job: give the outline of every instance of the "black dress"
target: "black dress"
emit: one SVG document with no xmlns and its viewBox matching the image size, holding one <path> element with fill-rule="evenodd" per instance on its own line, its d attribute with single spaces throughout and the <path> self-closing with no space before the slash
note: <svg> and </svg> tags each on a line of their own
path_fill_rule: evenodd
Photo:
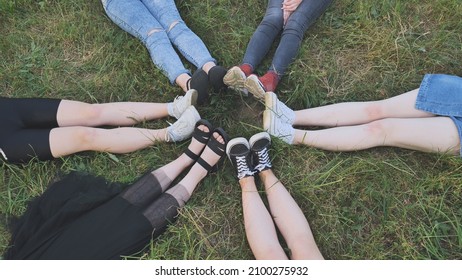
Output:
<svg viewBox="0 0 462 280">
<path fill-rule="evenodd" d="M 156 237 L 164 231 L 169 220 L 173 220 L 177 212 L 177 207 L 170 207 L 169 211 L 159 210 L 166 219 L 156 227 L 144 216 L 141 208 L 132 204 L 120 195 L 123 186 L 115 183 L 109 183 L 102 178 L 75 173 L 71 173 L 61 180 L 53 184 L 39 197 L 33 201 L 18 222 L 13 232 L 10 247 L 5 255 L 5 259 L 119 259 L 125 255 L 133 255 L 143 250 L 152 238 Z M 174 198 L 167 195 L 168 205 L 178 205 Z"/>
</svg>

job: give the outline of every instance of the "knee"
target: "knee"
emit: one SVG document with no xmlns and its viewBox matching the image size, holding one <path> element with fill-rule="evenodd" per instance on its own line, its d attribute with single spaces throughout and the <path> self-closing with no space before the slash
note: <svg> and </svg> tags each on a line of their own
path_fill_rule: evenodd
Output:
<svg viewBox="0 0 462 280">
<path fill-rule="evenodd" d="M 166 32 L 167 36 L 173 41 L 177 38 L 190 31 L 186 24 L 182 21 L 180 20 L 176 20 L 169 24 L 167 31 L 166 29 Z"/>
<path fill-rule="evenodd" d="M 170 41 L 166 32 L 163 28 L 154 28 L 150 30 L 147 33 L 146 45 L 151 52 L 151 46 L 156 46 L 164 44 L 170 44 Z"/>
<path fill-rule="evenodd" d="M 376 139 L 386 139 L 386 138 L 391 136 L 392 129 L 393 125 L 392 122 L 394 121 L 387 119 L 381 119 L 383 120 L 379 120 L 371 122 L 365 125 L 364 124 L 364 129 L 369 138 Z"/>
<path fill-rule="evenodd" d="M 293 21 L 288 21 L 285 27 L 284 28 L 282 35 L 282 37 L 289 36 L 294 36 L 300 40 L 304 39 L 303 38 L 305 28 L 295 20 L 291 20 Z"/>
<path fill-rule="evenodd" d="M 82 148 L 82 150 L 90 150 L 97 137 L 98 133 L 98 129 L 89 127 L 75 127 L 74 129 L 73 138 L 78 146 Z"/>
<path fill-rule="evenodd" d="M 88 104 L 88 106 L 83 107 L 80 111 L 79 113 L 82 118 L 88 121 L 87 125 L 90 125 L 96 123 L 100 120 L 103 113 L 104 107 L 103 105 L 99 104 Z"/>
<path fill-rule="evenodd" d="M 272 30 L 274 31 L 272 32 L 278 32 L 282 29 L 283 25 L 283 23 L 282 12 L 281 15 L 277 14 L 270 14 L 265 16 L 262 21 L 260 25 L 260 26 L 268 28 Z"/>
<path fill-rule="evenodd" d="M 375 120 L 382 119 L 384 116 L 384 109 L 382 103 L 374 101 L 370 102 L 368 102 L 364 108 L 364 112 L 369 120 Z"/>
</svg>

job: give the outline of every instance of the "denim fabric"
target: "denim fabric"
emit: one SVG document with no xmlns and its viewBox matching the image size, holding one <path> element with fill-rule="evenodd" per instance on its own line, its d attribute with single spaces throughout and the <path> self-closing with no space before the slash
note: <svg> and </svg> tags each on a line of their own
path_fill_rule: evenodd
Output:
<svg viewBox="0 0 462 280">
<path fill-rule="evenodd" d="M 200 69 L 206 62 L 215 62 L 205 45 L 199 37 L 188 28 L 182 19 L 173 0 L 102 0 L 103 6 L 109 18 L 121 28 L 127 32 L 141 40 L 146 46 L 155 65 L 163 71 L 167 76 L 172 84 L 180 74 L 186 73 L 190 73 L 184 66 L 173 46 L 190 62 Z"/>
<path fill-rule="evenodd" d="M 270 49 L 272 44 L 282 29 L 281 39 L 275 53 L 269 70 L 275 71 L 281 78 L 284 74 L 288 66 L 293 60 L 297 54 L 305 32 L 314 22 L 328 7 L 332 0 L 304 0 L 292 14 L 289 18 L 285 26 L 283 26 L 283 13 L 282 6 L 283 0 L 269 0 L 266 12 L 262 21 L 254 33 L 247 47 L 242 64 L 250 64 L 254 70 L 259 65 Z"/>
<path fill-rule="evenodd" d="M 457 128 L 459 134 L 459 138 L 462 144 L 462 117 L 453 116 L 449 116 L 449 118 L 451 118 Z M 460 151 L 460 155 L 462 158 L 462 146 L 461 144 Z"/>
<path fill-rule="evenodd" d="M 426 74 L 422 80 L 416 100 L 415 107 L 417 109 L 432 113 L 437 115 L 446 116 L 452 119 L 458 130 L 460 139 L 462 139 L 462 77 L 443 74 Z M 461 148 L 460 154 L 462 157 L 462 146 Z"/>
<path fill-rule="evenodd" d="M 418 95 L 416 101 L 415 108 L 438 115 L 462 117 L 462 77 L 440 74 L 426 74 L 421 83 Z"/>
</svg>

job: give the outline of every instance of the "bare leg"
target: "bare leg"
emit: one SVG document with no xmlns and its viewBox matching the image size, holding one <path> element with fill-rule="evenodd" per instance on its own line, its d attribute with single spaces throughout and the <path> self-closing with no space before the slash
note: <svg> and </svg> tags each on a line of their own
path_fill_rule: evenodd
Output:
<svg viewBox="0 0 462 280">
<path fill-rule="evenodd" d="M 174 197 L 177 202 L 179 207 L 183 207 L 190 198 L 193 192 L 200 182 L 208 173 L 199 163 L 195 163 L 185 177 L 173 187 L 166 191 L 166 192 Z M 203 151 L 200 157 L 212 166 L 218 162 L 221 157 L 208 147 L 206 147 Z M 224 140 L 218 133 L 214 133 L 212 137 L 215 137 L 219 142 L 224 143 Z"/>
<path fill-rule="evenodd" d="M 384 100 L 367 102 L 355 102 L 341 103 L 303 110 L 295 111 L 295 117 L 294 126 L 325 126 L 330 127 L 363 124 L 373 121 L 385 118 L 414 118 L 429 117 L 434 115 L 429 113 L 415 109 L 414 107 L 418 91 L 418 89 Z"/>
<path fill-rule="evenodd" d="M 199 163 L 195 163 L 192 167 L 188 173 L 178 184 L 183 186 L 187 191 L 191 195 L 197 186 L 200 181 L 208 174 L 208 171 L 203 168 Z M 207 146 L 202 153 L 200 157 L 212 166 L 216 164 L 221 157 L 222 156 L 218 155 L 212 150 Z M 215 132 L 212 137 L 215 137 L 220 143 L 224 143 L 224 140 L 221 135 Z"/>
<path fill-rule="evenodd" d="M 121 102 L 98 104 L 90 104 L 76 101 L 62 100 L 58 108 L 57 117 L 58 125 L 61 127 L 72 126 L 89 126 L 112 125 L 131 125 L 142 121 L 162 118 L 168 116 L 167 103 L 154 103 L 132 102 Z"/>
<path fill-rule="evenodd" d="M 188 74 L 182 74 L 178 76 L 175 81 L 177 85 L 179 85 L 183 90 L 185 93 L 187 90 L 187 84 L 188 80 L 192 77 Z M 207 62 L 207 63 L 203 65 L 202 70 L 203 70 L 208 74 L 210 69 L 215 66 L 216 66 L 216 63 L 214 62 Z"/>
<path fill-rule="evenodd" d="M 398 147 L 428 152 L 435 152 L 457 154 L 460 148 L 460 141 L 457 128 L 451 119 L 447 117 L 428 117 L 426 118 L 419 118 L 399 119 L 393 118 L 374 121 L 370 123 L 362 125 L 339 127 L 313 131 L 295 130 L 294 144 L 301 144 L 327 150 L 336 151 L 352 151 L 365 149 L 380 146 L 389 146 Z"/>
<path fill-rule="evenodd" d="M 286 189 L 270 169 L 260 172 L 260 177 L 264 184 L 270 207 L 273 218 L 278 228 L 281 232 L 291 252 L 291 259 L 324 259 L 316 244 L 308 222 L 303 213 L 295 201 Z"/>
<path fill-rule="evenodd" d="M 154 174 L 159 172 L 164 174 L 172 181 L 187 167 L 189 167 L 194 161 L 190 157 L 183 153 L 178 158 L 171 162 L 153 171 L 153 175 Z M 194 138 L 192 138 L 191 142 L 188 148 L 191 152 L 197 155 L 201 152 L 205 144 L 201 143 Z M 205 132 L 209 131 L 208 127 L 204 125 L 200 125 L 198 128 Z M 164 192 L 167 186 L 162 186 Z"/>
<path fill-rule="evenodd" d="M 83 151 L 96 151 L 116 153 L 128 153 L 151 146 L 155 141 L 165 141 L 165 136 L 168 129 L 156 129 L 156 130 L 126 127 L 110 129 L 104 129 L 88 127 L 59 127 L 51 130 L 50 135 L 50 145 L 52 154 L 55 158 L 64 156 Z"/>
<path fill-rule="evenodd" d="M 253 175 L 239 180 L 240 185 L 242 189 L 242 201 L 244 217 L 244 221 L 246 236 L 252 251 L 256 259 L 288 259 L 284 251 L 279 242 L 273 220 L 270 214 L 266 208 L 257 190 Z"/>
</svg>

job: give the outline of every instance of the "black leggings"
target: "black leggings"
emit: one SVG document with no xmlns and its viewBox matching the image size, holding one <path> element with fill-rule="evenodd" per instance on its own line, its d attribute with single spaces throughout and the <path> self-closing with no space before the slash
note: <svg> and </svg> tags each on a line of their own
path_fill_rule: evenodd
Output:
<svg viewBox="0 0 462 280">
<path fill-rule="evenodd" d="M 0 97 L 0 153 L 5 160 L 12 163 L 24 163 L 30 160 L 31 158 L 36 157 L 40 160 L 48 160 L 53 159 L 50 147 L 49 135 L 52 128 L 58 127 L 57 118 L 57 112 L 61 99 L 25 98 L 10 98 Z"/>
<path fill-rule="evenodd" d="M 168 224 L 174 221 L 178 213 L 178 209 L 184 205 L 189 198 L 189 194 L 184 187 L 178 184 L 165 192 L 164 191 L 169 187 L 171 180 L 162 172 L 147 173 L 139 179 L 132 185 L 127 188 L 120 196 L 132 204 L 142 209 L 142 213 L 149 221 L 153 227 L 157 231 L 160 229 L 165 229 Z"/>
</svg>

